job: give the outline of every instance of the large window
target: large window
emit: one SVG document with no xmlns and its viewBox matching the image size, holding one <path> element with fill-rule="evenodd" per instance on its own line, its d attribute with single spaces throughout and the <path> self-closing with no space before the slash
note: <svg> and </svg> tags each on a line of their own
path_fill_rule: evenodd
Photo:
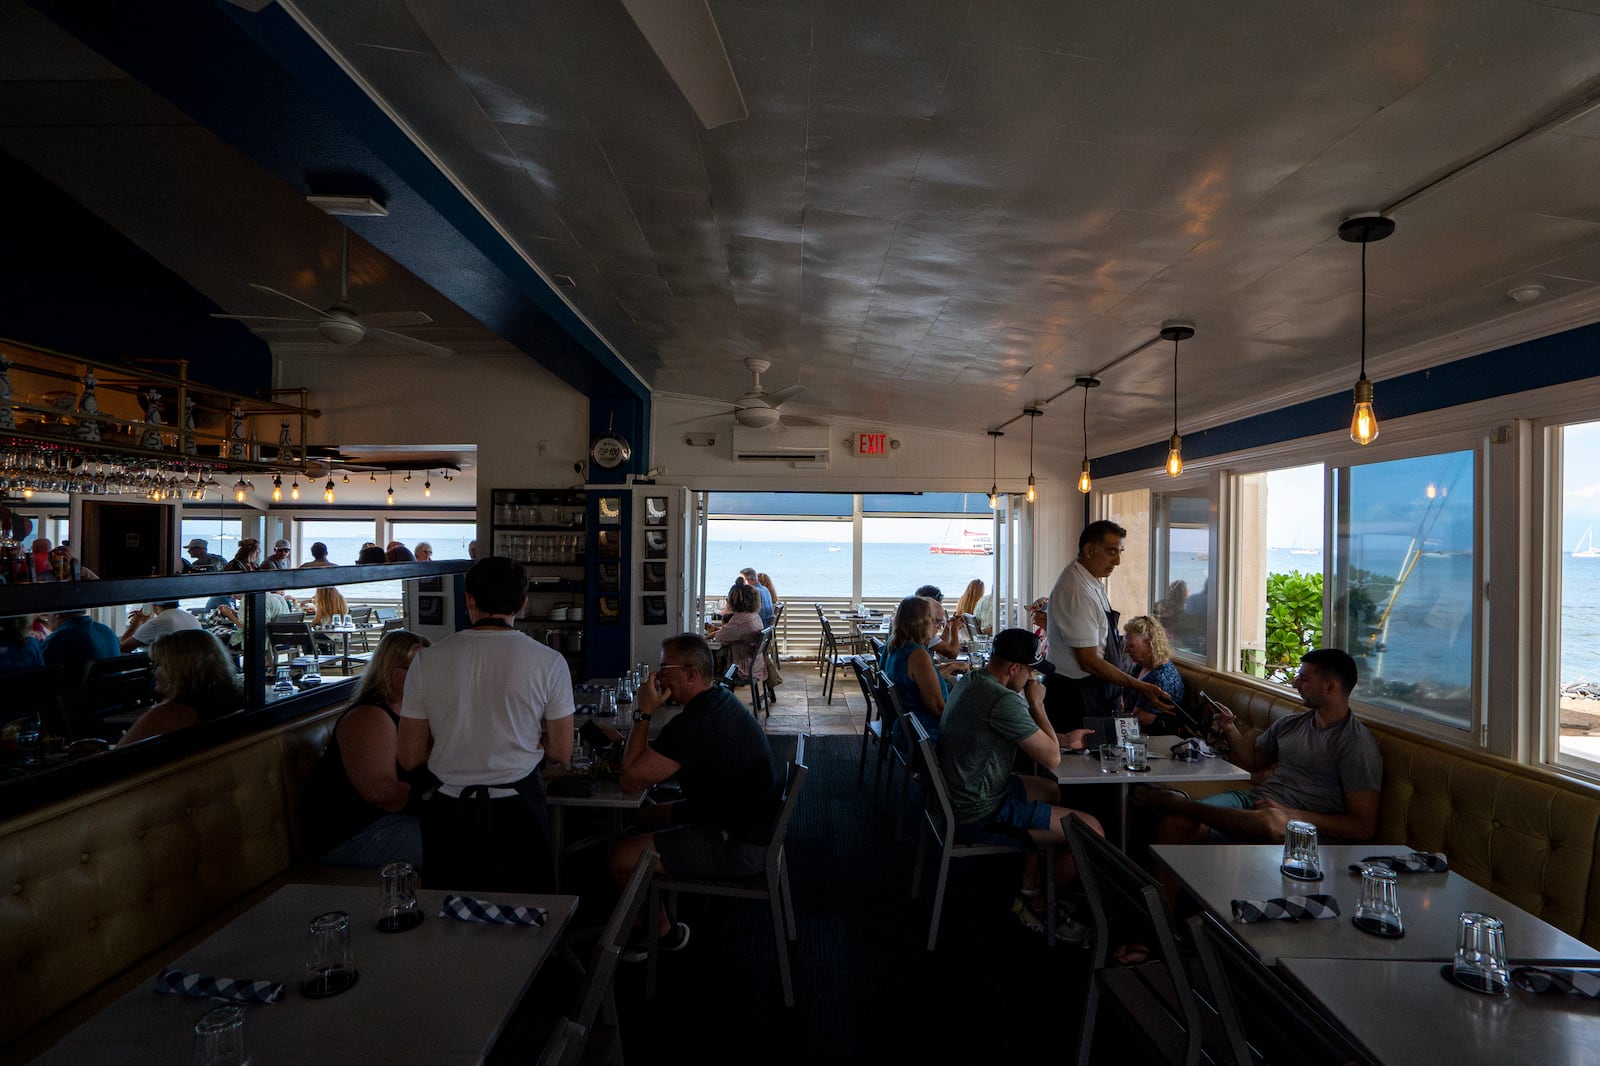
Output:
<svg viewBox="0 0 1600 1066">
<path fill-rule="evenodd" d="M 1559 429 L 1562 468 L 1560 525 L 1559 598 L 1554 645 L 1559 648 L 1559 690 L 1558 761 L 1593 772 L 1600 772 L 1600 548 L 1596 548 L 1596 527 L 1600 525 L 1600 422 L 1588 422 Z"/>
<path fill-rule="evenodd" d="M 474 522 L 452 522 L 397 520 L 390 523 L 391 537 L 414 551 L 420 542 L 432 545 L 434 561 L 469 559 L 467 547 L 476 537 L 476 526 Z M 304 549 L 309 556 L 309 545 Z"/>
<path fill-rule="evenodd" d="M 221 557 L 226 562 L 232 559 L 237 552 L 242 533 L 243 522 L 240 518 L 219 516 L 213 517 L 183 517 L 180 524 L 180 553 L 183 559 L 189 559 L 185 546 L 195 539 L 206 540 L 208 553 Z M 263 551 L 263 557 L 269 552 Z"/>
<path fill-rule="evenodd" d="M 1287 685 L 1297 671 L 1300 655 L 1323 644 L 1323 610 L 1324 466 L 1319 464 L 1243 475 L 1237 479 L 1238 525 L 1236 640 L 1240 671 Z"/>
<path fill-rule="evenodd" d="M 1475 572 L 1475 453 L 1460 451 L 1337 469 L 1334 473 L 1335 545 L 1331 569 L 1333 622 L 1325 642 L 1347 649 L 1356 659 L 1361 676 L 1358 700 L 1465 730 L 1472 722 L 1474 639 L 1477 604 Z"/>
<path fill-rule="evenodd" d="M 1167 630 L 1172 648 L 1206 656 L 1207 635 L 1214 569 L 1211 553 L 1211 504 L 1209 490 L 1204 487 L 1176 492 L 1156 492 L 1151 495 L 1152 545 L 1152 610 Z"/>
</svg>

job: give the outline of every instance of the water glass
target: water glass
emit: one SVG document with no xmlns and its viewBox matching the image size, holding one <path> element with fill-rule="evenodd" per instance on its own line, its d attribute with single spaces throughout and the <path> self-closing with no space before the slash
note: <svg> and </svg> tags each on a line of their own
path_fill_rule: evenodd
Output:
<svg viewBox="0 0 1600 1066">
<path fill-rule="evenodd" d="M 245 1008 L 235 1005 L 213 1007 L 199 1019 L 193 1030 L 193 1066 L 249 1066 L 251 1059 L 245 1047 L 243 1030 L 245 1017 Z"/>
<path fill-rule="evenodd" d="M 276 679 L 273 686 L 273 691 L 280 693 L 291 693 L 295 691 L 290 672 L 290 668 L 286 666 L 278 667 Z"/>
<path fill-rule="evenodd" d="M 1125 768 L 1134 772 L 1144 772 L 1148 770 L 1148 743 L 1143 739 L 1135 739 L 1129 738 L 1124 742 L 1125 760 Z"/>
<path fill-rule="evenodd" d="M 1108 743 L 1100 746 L 1100 768 L 1102 773 L 1110 774 L 1118 772 L 1125 757 L 1124 745 L 1118 743 Z"/>
<path fill-rule="evenodd" d="M 1497 917 L 1477 912 L 1462 912 L 1459 916 L 1458 936 L 1452 975 L 1457 983 L 1475 991 L 1495 995 L 1509 995 L 1510 983 L 1503 924 Z"/>
<path fill-rule="evenodd" d="M 1352 920 L 1357 927 L 1380 936 L 1397 938 L 1403 935 L 1404 929 L 1401 911 L 1398 901 L 1398 880 L 1396 872 L 1388 866 L 1365 862 L 1361 867 L 1361 894 Z"/>
<path fill-rule="evenodd" d="M 1302 821 L 1289 821 L 1286 826 L 1281 871 L 1288 878 L 1304 881 L 1320 881 L 1323 877 L 1318 850 L 1317 828 L 1314 824 Z"/>
<path fill-rule="evenodd" d="M 596 712 L 596 717 L 614 717 L 618 715 L 613 690 L 609 687 L 601 688 L 599 706 Z"/>
<path fill-rule="evenodd" d="M 380 870 L 381 890 L 377 924 L 378 931 L 394 933 L 409 930 L 422 922 L 424 916 L 419 906 L 415 890 L 415 870 L 409 862 L 395 861 L 385 865 Z"/>
<path fill-rule="evenodd" d="M 334 995 L 346 990 L 355 984 L 358 976 L 353 960 L 349 914 L 341 911 L 323 913 L 311 920 L 309 928 L 310 938 L 309 949 L 301 991 L 307 998 L 321 998 Z"/>
</svg>

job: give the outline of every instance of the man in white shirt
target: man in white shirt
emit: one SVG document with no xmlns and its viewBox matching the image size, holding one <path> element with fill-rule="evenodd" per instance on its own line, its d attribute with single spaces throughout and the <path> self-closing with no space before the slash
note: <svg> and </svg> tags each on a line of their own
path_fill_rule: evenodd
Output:
<svg viewBox="0 0 1600 1066">
<path fill-rule="evenodd" d="M 151 604 L 150 613 L 140 610 L 128 615 L 128 626 L 119 638 L 121 650 L 128 653 L 147 646 L 160 637 L 180 630 L 201 628 L 200 622 L 190 613 L 179 608 L 177 600 Z"/>
<path fill-rule="evenodd" d="M 397 761 L 408 770 L 425 763 L 441 785 L 422 800 L 423 852 L 429 884 L 455 889 L 538 892 L 555 890 L 547 811 L 539 769 L 545 759 L 566 765 L 572 754 L 574 702 L 570 674 L 562 656 L 513 628 L 514 619 L 525 608 L 527 581 L 522 565 L 506 557 L 480 559 L 465 576 L 465 597 L 472 626 L 419 653 L 410 663 L 405 683 L 397 741 Z"/>
<path fill-rule="evenodd" d="M 1120 561 L 1127 530 L 1112 522 L 1103 520 L 1088 524 L 1079 536 L 1079 554 L 1061 573 L 1050 596 L 1047 627 L 1049 648 L 1058 671 L 1047 681 L 1046 706 L 1056 730 L 1081 728 L 1085 716 L 1114 714 L 1116 689 L 1127 688 L 1143 694 L 1154 706 L 1171 710 L 1173 702 L 1159 686 L 1139 680 L 1125 671 L 1119 613 L 1113 610 L 1103 583 Z"/>
</svg>

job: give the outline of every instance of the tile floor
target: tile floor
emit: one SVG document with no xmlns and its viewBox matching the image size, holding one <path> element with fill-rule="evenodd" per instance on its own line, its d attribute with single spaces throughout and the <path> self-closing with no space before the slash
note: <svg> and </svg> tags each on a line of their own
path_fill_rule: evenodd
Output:
<svg viewBox="0 0 1600 1066">
<path fill-rule="evenodd" d="M 860 735 L 867 707 L 854 675 L 847 670 L 841 671 L 835 683 L 832 704 L 828 704 L 823 697 L 823 682 L 815 662 L 792 661 L 782 664 L 783 684 L 776 687 L 776 697 L 763 724 L 770 735 Z M 749 704 L 749 688 L 744 687 L 736 691 L 744 703 Z"/>
</svg>

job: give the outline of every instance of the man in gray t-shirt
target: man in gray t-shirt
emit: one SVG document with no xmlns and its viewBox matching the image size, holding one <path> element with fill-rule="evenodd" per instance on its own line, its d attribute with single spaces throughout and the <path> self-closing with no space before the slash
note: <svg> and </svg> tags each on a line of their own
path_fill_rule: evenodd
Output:
<svg viewBox="0 0 1600 1066">
<path fill-rule="evenodd" d="M 1319 649 L 1306 654 L 1294 683 L 1308 710 L 1279 718 L 1251 744 L 1239 732 L 1233 714 L 1220 710 L 1218 724 L 1231 742 L 1234 762 L 1251 771 L 1273 768 L 1273 775 L 1255 788 L 1212 796 L 1198 803 L 1173 792 L 1141 788 L 1136 798 L 1167 812 L 1157 830 L 1157 843 L 1200 843 L 1225 840 L 1281 842 L 1288 820 L 1311 821 L 1325 840 L 1366 841 L 1375 834 L 1383 767 L 1376 738 L 1350 713 L 1349 696 L 1357 681 L 1356 665 L 1349 655 L 1337 649 Z"/>
</svg>

